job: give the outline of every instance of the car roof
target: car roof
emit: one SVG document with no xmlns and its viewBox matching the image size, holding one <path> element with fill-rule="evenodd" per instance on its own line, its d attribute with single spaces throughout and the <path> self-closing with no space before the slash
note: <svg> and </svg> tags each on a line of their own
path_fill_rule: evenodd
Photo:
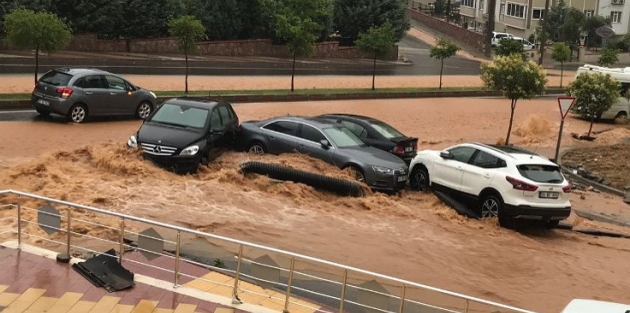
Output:
<svg viewBox="0 0 630 313">
<path fill-rule="evenodd" d="M 317 117 L 322 118 L 326 118 L 330 117 L 343 118 L 351 120 L 369 121 L 373 121 L 380 122 L 380 121 L 374 118 L 365 116 L 352 114 L 342 113 L 336 113 L 332 114 L 324 114 Z"/>
<path fill-rule="evenodd" d="M 95 68 L 89 68 L 67 67 L 62 67 L 60 68 L 55 68 L 54 71 L 64 73 L 75 76 L 76 75 L 80 75 L 99 74 L 104 75 L 106 74 L 111 75 L 115 75 L 115 74 L 102 70 Z"/>
<path fill-rule="evenodd" d="M 190 106 L 190 107 L 206 109 L 211 109 L 215 107 L 215 106 L 221 102 L 213 100 L 208 99 L 188 97 L 178 97 L 176 98 L 172 98 L 164 102 L 164 104 L 168 103 L 170 104 Z"/>
<path fill-rule="evenodd" d="M 267 120 L 265 124 L 269 122 L 280 120 L 292 121 L 297 122 L 301 122 L 318 128 L 322 128 L 339 127 L 339 125 L 331 121 L 326 120 L 321 118 L 301 116 L 294 116 L 289 115 L 285 116 L 275 117 Z"/>
<path fill-rule="evenodd" d="M 552 162 L 548 159 L 540 155 L 533 151 L 518 147 L 510 145 L 507 146 L 503 145 L 496 145 L 486 144 L 475 142 L 473 143 L 463 144 L 477 148 L 481 148 L 481 150 L 491 151 L 495 154 L 502 155 L 509 157 L 510 160 L 517 165 L 526 164 L 536 164 L 558 166 Z"/>
</svg>

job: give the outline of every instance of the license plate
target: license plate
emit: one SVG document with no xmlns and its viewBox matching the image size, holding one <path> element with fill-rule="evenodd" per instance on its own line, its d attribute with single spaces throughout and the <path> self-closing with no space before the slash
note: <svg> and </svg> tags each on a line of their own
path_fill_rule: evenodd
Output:
<svg viewBox="0 0 630 313">
<path fill-rule="evenodd" d="M 398 182 L 402 182 L 407 181 L 407 177 L 405 176 L 401 176 L 397 178 L 397 180 Z"/>
<path fill-rule="evenodd" d="M 49 105 L 49 101 L 43 100 L 44 99 L 39 99 L 38 98 L 37 103 L 48 106 Z"/>
<path fill-rule="evenodd" d="M 559 192 L 554 192 L 543 191 L 539 192 L 539 198 L 552 199 L 558 199 L 559 197 Z"/>
<path fill-rule="evenodd" d="M 406 147 L 405 150 L 405 152 L 413 152 L 414 150 L 414 148 L 412 147 Z"/>
</svg>

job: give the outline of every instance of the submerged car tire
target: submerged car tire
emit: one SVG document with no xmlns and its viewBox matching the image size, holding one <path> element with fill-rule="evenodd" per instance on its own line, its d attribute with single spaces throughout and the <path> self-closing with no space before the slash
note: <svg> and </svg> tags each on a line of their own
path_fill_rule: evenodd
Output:
<svg viewBox="0 0 630 313">
<path fill-rule="evenodd" d="M 429 174 L 427 170 L 424 166 L 415 166 L 409 177 L 409 183 L 410 189 L 414 191 L 427 192 L 429 189 L 430 184 L 429 183 Z"/>
<path fill-rule="evenodd" d="M 310 186 L 316 189 L 331 192 L 343 196 L 360 197 L 364 195 L 363 190 L 359 183 L 309 172 L 298 170 L 275 164 L 251 161 L 252 162 L 246 162 L 240 165 L 241 170 L 244 174 L 251 173 L 264 175 L 276 180 L 289 181 L 305 184 Z"/>
<path fill-rule="evenodd" d="M 505 214 L 503 207 L 503 201 L 497 196 L 493 194 L 489 194 L 483 198 L 481 202 L 480 213 L 480 218 L 487 218 L 498 217 L 499 222 L 500 226 L 509 229 L 513 229 L 515 226 L 515 222 L 513 218 Z"/>
<path fill-rule="evenodd" d="M 365 176 L 363 172 L 360 168 L 355 165 L 351 165 L 345 168 L 348 169 L 353 177 L 355 178 L 355 180 L 361 183 L 364 183 L 365 181 Z"/>
<path fill-rule="evenodd" d="M 139 103 L 136 109 L 135 115 L 137 119 L 145 120 L 152 113 L 153 109 L 153 108 L 152 104 L 147 101 L 146 101 Z"/>
<path fill-rule="evenodd" d="M 68 112 L 66 117 L 69 122 L 78 123 L 84 123 L 88 116 L 88 112 L 87 107 L 83 104 L 79 103 L 72 106 L 70 110 Z"/>
<path fill-rule="evenodd" d="M 260 154 L 268 153 L 267 152 L 267 150 L 265 146 L 261 142 L 257 141 L 252 141 L 248 146 L 246 151 L 249 153 Z"/>
</svg>

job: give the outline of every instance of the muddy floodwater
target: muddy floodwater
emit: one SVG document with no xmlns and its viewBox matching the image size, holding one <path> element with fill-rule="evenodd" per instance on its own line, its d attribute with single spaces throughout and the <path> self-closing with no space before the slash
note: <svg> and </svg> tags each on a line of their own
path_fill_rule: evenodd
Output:
<svg viewBox="0 0 630 313">
<path fill-rule="evenodd" d="M 495 220 L 477 221 L 458 216 L 432 195 L 404 192 L 398 196 L 369 193 L 363 198 L 344 198 L 320 192 L 304 185 L 273 182 L 264 177 L 244 177 L 238 170 L 238 165 L 249 160 L 262 160 L 341 177 L 348 177 L 346 173 L 326 164 L 300 155 L 256 156 L 233 152 L 227 153 L 210 166 L 191 176 L 178 176 L 164 171 L 143 160 L 138 153 L 125 148 L 126 139 L 141 125 L 138 121 L 98 121 L 80 125 L 71 125 L 54 121 L 0 123 L 0 189 L 10 188 L 68 200 L 285 249 L 487 299 L 542 312 L 559 312 L 572 298 L 591 298 L 630 303 L 630 239 L 590 236 L 563 230 L 516 232 L 499 228 Z M 289 114 L 302 115 L 336 112 L 347 112 L 375 116 L 393 125 L 406 134 L 420 138 L 420 149 L 441 149 L 463 141 L 496 142 L 504 138 L 509 118 L 509 101 L 500 99 L 410 99 L 402 100 L 245 104 L 234 105 L 242 121 Z M 518 102 L 512 143 L 528 146 L 544 154 L 552 155 L 558 128 L 558 107 L 555 98 Z M 576 196 L 573 203 L 576 208 L 588 209 L 596 207 L 623 214 L 630 209 L 617 198 L 589 193 L 583 200 Z M 564 145 L 578 145 L 568 134 L 587 131 L 588 123 L 570 117 L 565 124 Z M 610 144 L 630 135 L 630 130 L 620 127 L 600 135 L 598 144 Z M 614 228 L 571 216 L 570 221 L 577 225 Z M 112 234 L 96 229 L 84 229 L 90 235 L 107 237 Z M 596 131 L 617 125 L 595 125 Z"/>
</svg>

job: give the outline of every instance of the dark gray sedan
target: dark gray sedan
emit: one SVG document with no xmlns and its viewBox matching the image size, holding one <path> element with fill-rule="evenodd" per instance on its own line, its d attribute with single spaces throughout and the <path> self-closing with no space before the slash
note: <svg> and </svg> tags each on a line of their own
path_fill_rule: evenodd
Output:
<svg viewBox="0 0 630 313">
<path fill-rule="evenodd" d="M 385 191 L 397 191 L 405 187 L 408 179 L 408 167 L 404 161 L 393 155 L 377 148 L 367 146 L 363 141 L 346 128 L 336 123 L 314 118 L 289 116 L 273 118 L 261 121 L 249 121 L 241 123 L 241 128 L 237 142 L 237 149 L 254 153 L 265 153 L 278 154 L 294 152 L 307 154 L 343 169 L 350 169 L 358 181 L 363 181 L 374 190 Z"/>
<path fill-rule="evenodd" d="M 156 95 L 152 92 L 136 86 L 119 76 L 102 70 L 86 68 L 57 68 L 46 73 L 40 78 L 32 93 L 31 102 L 36 111 L 41 115 L 46 116 L 52 113 L 66 116 L 69 122 L 82 123 L 90 116 L 134 115 L 140 119 L 146 119 L 156 107 Z"/>
</svg>

